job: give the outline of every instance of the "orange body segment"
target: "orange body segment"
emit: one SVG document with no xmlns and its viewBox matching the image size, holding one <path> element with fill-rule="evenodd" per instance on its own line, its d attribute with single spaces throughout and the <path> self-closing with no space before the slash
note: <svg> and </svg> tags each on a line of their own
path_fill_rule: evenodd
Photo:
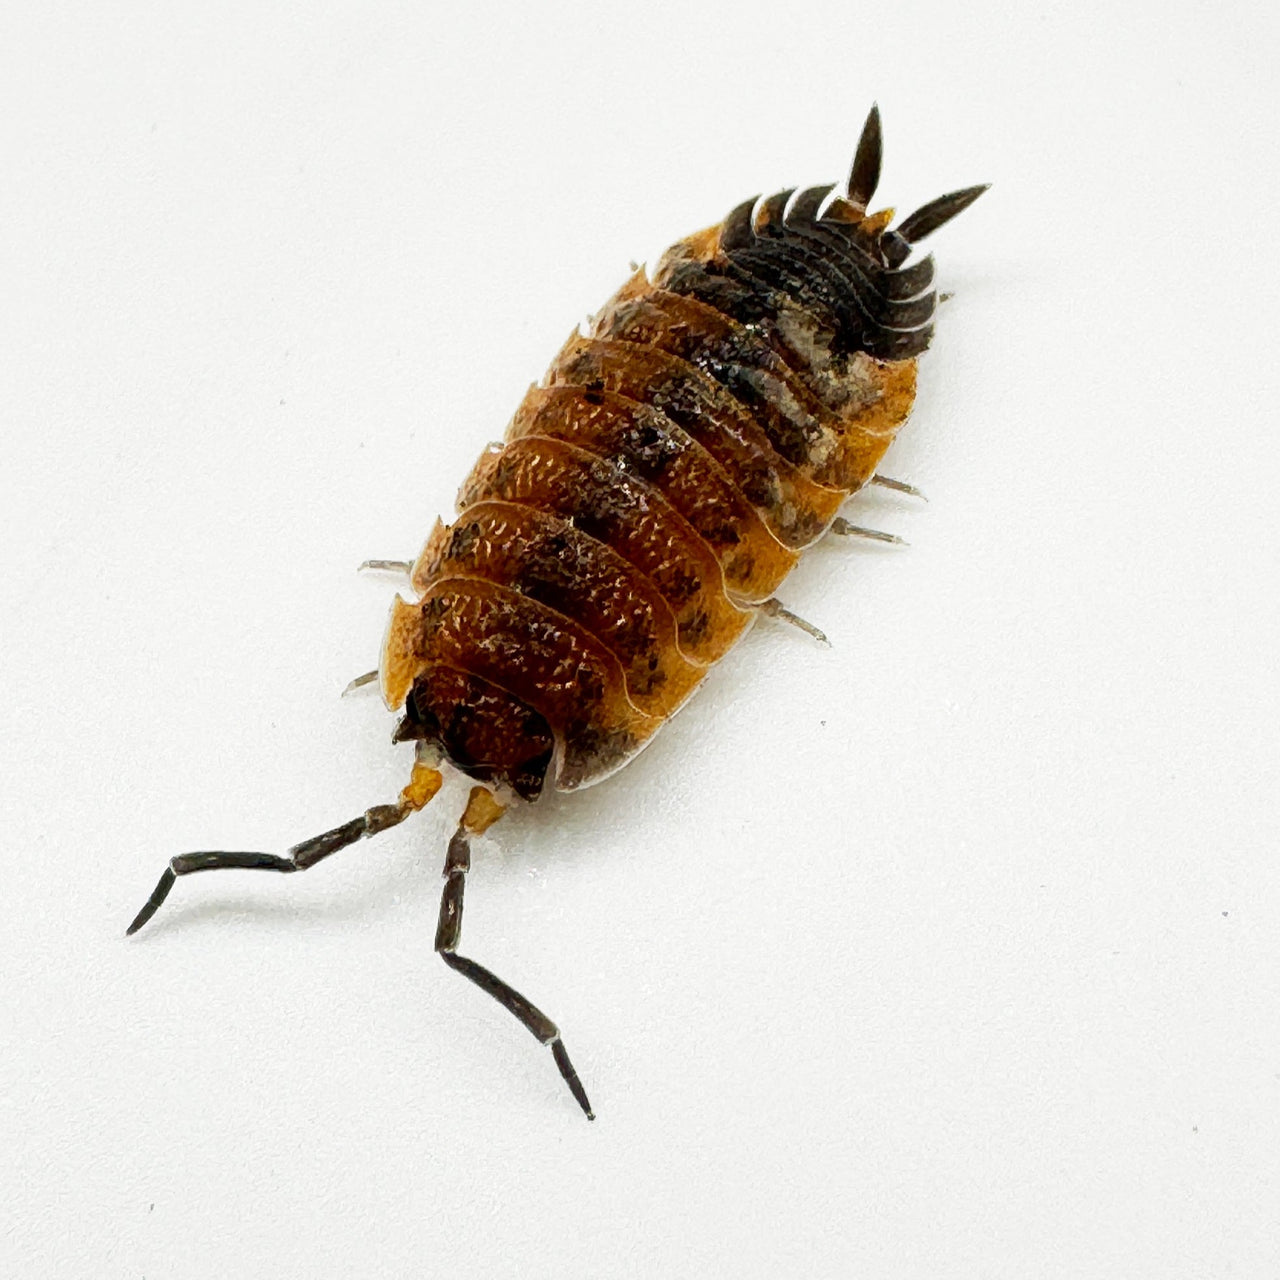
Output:
<svg viewBox="0 0 1280 1280">
<path fill-rule="evenodd" d="M 412 571 L 419 602 L 396 601 L 380 668 L 387 704 L 408 709 L 405 736 L 434 737 L 458 767 L 499 787 L 508 768 L 513 792 L 528 798 L 538 763 L 556 743 L 548 780 L 568 790 L 604 777 L 648 741 L 762 610 L 786 617 L 774 595 L 804 547 L 825 533 L 849 496 L 869 481 L 913 405 L 918 355 L 928 343 L 935 300 L 930 259 L 903 267 L 909 244 L 889 227 L 891 214 L 868 215 L 854 184 L 840 199 L 823 187 L 744 203 L 719 224 L 676 243 L 649 273 L 638 269 L 594 317 L 587 332 L 573 334 L 514 413 L 503 444 L 485 451 L 459 490 L 457 520 L 438 524 Z M 476 724 L 467 699 L 486 708 L 487 728 Z M 929 224 L 933 206 L 912 218 Z"/>
</svg>

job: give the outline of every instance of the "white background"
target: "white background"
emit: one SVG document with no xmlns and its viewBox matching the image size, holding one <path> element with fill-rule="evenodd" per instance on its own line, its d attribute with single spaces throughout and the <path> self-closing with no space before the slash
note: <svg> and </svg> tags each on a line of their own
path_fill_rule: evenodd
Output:
<svg viewBox="0 0 1280 1280">
<path fill-rule="evenodd" d="M 0 18 L 0 533 L 0 1273 L 28 1277 L 1270 1277 L 1280 1272 L 1280 876 L 1277 843 L 1280 374 L 1277 370 L 1277 20 L 1270 5 L 721 4 L 548 6 L 35 4 Z M 241 873 L 184 880 L 144 934 L 121 936 L 170 855 L 187 848 L 278 849 L 396 795 L 409 763 L 377 698 L 337 700 L 345 681 L 374 664 L 393 584 L 352 572 L 365 556 L 409 556 L 569 330 L 642 261 L 757 191 L 841 178 L 871 100 L 885 115 L 884 199 L 904 213 L 946 189 L 991 180 L 994 189 L 933 241 L 946 304 L 912 421 L 885 468 L 924 487 L 930 502 L 866 496 L 849 513 L 907 536 L 912 546 L 820 545 L 788 583 L 784 599 L 832 635 L 831 651 L 778 624 L 761 624 L 645 756 L 605 786 L 505 819 L 476 852 L 463 946 L 558 1018 L 600 1116 L 585 1124 L 543 1048 L 431 952 L 444 845 L 465 793 L 456 782 L 415 821 L 297 878 Z"/>
</svg>

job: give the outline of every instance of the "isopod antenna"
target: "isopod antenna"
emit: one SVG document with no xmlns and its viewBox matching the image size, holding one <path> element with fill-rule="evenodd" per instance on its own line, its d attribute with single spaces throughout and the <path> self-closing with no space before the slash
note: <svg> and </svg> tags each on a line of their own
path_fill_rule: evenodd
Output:
<svg viewBox="0 0 1280 1280">
<path fill-rule="evenodd" d="M 151 895 L 126 931 L 126 936 L 136 933 L 151 919 L 170 893 L 178 876 L 214 869 L 258 869 L 290 873 L 307 869 L 334 853 L 368 836 L 373 836 L 398 824 L 430 802 L 442 785 L 443 777 L 437 770 L 416 764 L 410 780 L 394 804 L 374 806 L 359 817 L 293 846 L 284 856 L 260 852 L 208 851 L 185 853 L 172 858 Z"/>
<path fill-rule="evenodd" d="M 504 813 L 504 808 L 485 787 L 473 786 L 465 812 L 448 847 L 443 875 L 444 882 L 434 948 L 449 967 L 469 979 L 516 1017 L 542 1044 L 551 1048 L 556 1066 L 589 1121 L 595 1118 L 587 1094 L 568 1055 L 556 1024 L 510 985 L 482 965 L 456 953 L 460 943 L 466 875 L 470 868 L 470 838 L 487 830 Z M 307 869 L 340 849 L 395 826 L 431 802 L 444 781 L 438 770 L 416 763 L 411 778 L 395 803 L 376 806 L 351 821 L 293 846 L 285 856 L 262 852 L 204 851 L 181 854 L 172 858 L 151 895 L 125 933 L 130 936 L 147 924 L 168 896 L 179 876 L 212 869 L 256 869 L 290 873 Z"/>
</svg>

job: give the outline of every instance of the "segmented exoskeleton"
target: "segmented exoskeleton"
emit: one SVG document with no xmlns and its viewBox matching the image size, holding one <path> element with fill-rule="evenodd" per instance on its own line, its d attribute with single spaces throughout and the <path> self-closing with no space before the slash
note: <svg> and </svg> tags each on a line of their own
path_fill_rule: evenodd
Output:
<svg viewBox="0 0 1280 1280">
<path fill-rule="evenodd" d="M 219 867 L 302 870 L 349 843 L 394 826 L 437 794 L 445 763 L 477 782 L 448 852 L 436 947 L 446 962 L 489 992 L 553 1050 L 559 1068 L 589 1119 L 592 1111 L 553 1022 L 489 970 L 457 954 L 470 839 L 517 801 L 534 801 L 548 786 L 568 792 L 607 777 L 640 750 L 762 612 L 795 620 L 774 596 L 803 549 L 829 531 L 858 532 L 837 514 L 850 496 L 877 477 L 876 467 L 912 408 L 917 358 L 929 344 L 937 299 L 930 257 L 905 266 L 913 245 L 969 205 L 986 187 L 970 187 L 932 201 L 891 230 L 892 211 L 867 212 L 881 169 L 880 119 L 872 108 L 844 189 L 815 187 L 742 202 L 720 223 L 673 245 L 650 272 L 638 269 L 582 332 L 574 333 L 515 412 L 502 444 L 485 452 L 462 485 L 453 524 L 438 522 L 410 573 L 416 599 L 396 598 L 378 674 L 387 707 L 403 713 L 393 738 L 418 744 L 413 776 L 398 800 L 278 855 L 218 851 L 177 856 L 128 932 L 145 925 L 181 874 Z"/>
</svg>

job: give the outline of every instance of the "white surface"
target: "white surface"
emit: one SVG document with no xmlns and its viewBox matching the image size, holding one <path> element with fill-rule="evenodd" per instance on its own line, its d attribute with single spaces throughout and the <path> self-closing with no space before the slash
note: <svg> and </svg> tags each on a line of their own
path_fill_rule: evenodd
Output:
<svg viewBox="0 0 1280 1280">
<path fill-rule="evenodd" d="M 609 7 L 29 5 L 8 7 L 0 40 L 3 103 L 0 789 L 5 925 L 0 946 L 0 1273 L 22 1277 L 429 1276 L 1263 1277 L 1280 1272 L 1280 897 L 1276 854 L 1278 494 L 1276 23 L 1271 6 L 668 5 L 627 16 Z M 471 876 L 464 944 L 559 1019 L 600 1116 L 584 1124 L 544 1049 L 431 954 L 443 850 L 463 793 L 456 785 L 413 823 L 296 878 L 235 873 L 182 881 L 151 928 L 126 944 L 122 932 L 172 852 L 205 847 L 277 849 L 395 795 L 408 763 L 376 698 L 339 702 L 336 691 L 374 661 L 392 585 L 353 574 L 366 555 L 409 555 L 567 332 L 643 260 L 756 191 L 841 177 L 871 99 L 886 118 L 884 197 L 902 210 L 976 180 L 996 187 L 932 243 L 948 303 L 892 471 L 924 486 L 929 505 L 877 495 L 853 509 L 913 544 L 817 548 L 785 594 L 837 642 L 825 652 L 783 626 L 761 625 L 649 753 L 607 785 L 495 827 Z"/>
</svg>

